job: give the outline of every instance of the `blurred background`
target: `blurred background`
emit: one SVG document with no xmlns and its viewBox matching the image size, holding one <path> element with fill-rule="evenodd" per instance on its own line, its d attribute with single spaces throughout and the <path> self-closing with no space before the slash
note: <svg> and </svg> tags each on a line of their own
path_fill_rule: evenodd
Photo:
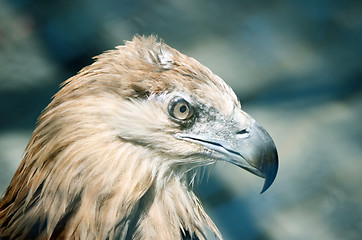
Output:
<svg viewBox="0 0 362 240">
<path fill-rule="evenodd" d="M 0 0 L 0 194 L 5 190 L 21 159 L 22 154 L 36 124 L 36 119 L 58 89 L 61 82 L 92 62 L 92 57 L 132 39 L 133 34 L 157 34 L 169 45 L 198 60 L 226 81 L 235 91 L 243 104 L 243 108 L 260 122 L 274 138 L 279 151 L 280 165 L 278 176 L 271 188 L 265 194 L 259 194 L 263 184 L 262 180 L 234 166 L 222 163 L 208 170 L 198 189 L 207 211 L 220 229 L 225 239 L 263 240 L 268 239 L 288 240 L 293 239 L 362 239 L 362 80 L 362 2 L 358 0 L 314 0 L 296 1 L 279 0 L 267 1 L 237 0 L 231 1 L 203 0 L 113 0 L 103 1 L 91 0 L 55 1 L 37 0 Z"/>
</svg>

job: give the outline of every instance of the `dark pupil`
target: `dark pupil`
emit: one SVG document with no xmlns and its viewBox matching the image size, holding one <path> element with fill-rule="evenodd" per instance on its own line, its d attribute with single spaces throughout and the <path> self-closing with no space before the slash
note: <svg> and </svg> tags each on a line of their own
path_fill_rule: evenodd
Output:
<svg viewBox="0 0 362 240">
<path fill-rule="evenodd" d="M 187 110 L 187 107 L 185 105 L 180 107 L 180 112 L 183 113 Z"/>
</svg>

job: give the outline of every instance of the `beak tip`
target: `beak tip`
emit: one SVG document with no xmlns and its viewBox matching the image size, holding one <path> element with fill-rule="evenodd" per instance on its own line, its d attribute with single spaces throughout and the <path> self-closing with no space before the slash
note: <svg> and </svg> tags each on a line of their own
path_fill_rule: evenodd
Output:
<svg viewBox="0 0 362 240">
<path fill-rule="evenodd" d="M 268 189 L 270 189 L 268 188 L 272 185 L 273 181 L 270 182 L 270 181 L 265 180 L 264 185 L 261 192 L 259 193 L 262 194 Z"/>
<path fill-rule="evenodd" d="M 274 161 L 269 162 L 269 163 L 263 166 L 262 172 L 264 173 L 265 179 L 263 188 L 260 194 L 264 193 L 267 189 L 271 186 L 275 179 L 278 171 L 278 157 L 275 150 L 275 156 L 273 157 Z"/>
</svg>

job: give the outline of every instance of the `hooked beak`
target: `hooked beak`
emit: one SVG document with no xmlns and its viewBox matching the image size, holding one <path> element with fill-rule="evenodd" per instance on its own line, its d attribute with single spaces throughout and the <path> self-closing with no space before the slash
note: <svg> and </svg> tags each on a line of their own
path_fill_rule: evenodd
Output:
<svg viewBox="0 0 362 240">
<path fill-rule="evenodd" d="M 217 159 L 223 160 L 232 163 L 256 175 L 265 179 L 263 188 L 261 193 L 265 192 L 271 185 L 275 179 L 278 169 L 278 156 L 276 147 L 271 137 L 266 130 L 254 121 L 249 127 L 228 136 L 228 139 L 224 139 L 219 137 L 215 138 L 202 134 L 203 135 L 195 134 L 177 134 L 176 138 L 202 145 L 213 151 Z"/>
</svg>

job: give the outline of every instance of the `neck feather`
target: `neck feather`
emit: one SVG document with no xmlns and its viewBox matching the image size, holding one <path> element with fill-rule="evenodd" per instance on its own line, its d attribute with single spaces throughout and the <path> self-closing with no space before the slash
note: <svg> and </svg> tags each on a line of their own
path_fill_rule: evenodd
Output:
<svg viewBox="0 0 362 240">
<path fill-rule="evenodd" d="M 111 239 L 116 238 L 124 239 L 130 237 L 134 239 L 181 239 L 185 232 L 196 235 L 200 239 L 205 239 L 205 228 L 211 229 L 220 238 L 220 234 L 212 221 L 205 212 L 191 188 L 187 174 L 180 174 L 180 169 L 173 168 L 163 156 L 157 156 L 143 147 L 117 140 L 100 142 L 98 137 L 98 141 L 87 139 L 83 141 L 77 141 L 61 146 L 56 150 L 47 148 L 47 143 L 40 148 L 41 141 L 40 137 L 33 137 L 26 151 L 24 159 L 10 184 L 4 197 L 0 202 L 0 230 L 4 230 L 5 236 L 11 236 L 25 239 L 31 237 L 34 231 L 40 232 L 40 236 L 47 238 Z M 47 152 L 48 158 L 39 158 Z M 34 224 L 29 228 L 29 222 Z"/>
</svg>

